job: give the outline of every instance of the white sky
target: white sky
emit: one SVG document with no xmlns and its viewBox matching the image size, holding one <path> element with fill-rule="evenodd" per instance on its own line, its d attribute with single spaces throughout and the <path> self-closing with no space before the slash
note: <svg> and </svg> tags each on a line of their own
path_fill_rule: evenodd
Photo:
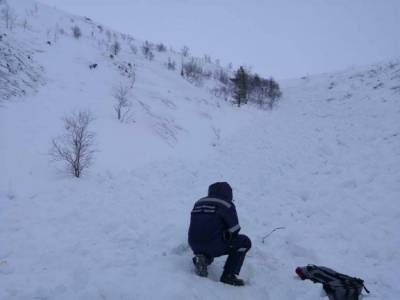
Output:
<svg viewBox="0 0 400 300">
<path fill-rule="evenodd" d="M 213 58 L 220 58 L 223 63 L 233 62 L 236 66 L 240 64 L 252 66 L 253 70 L 265 76 L 273 76 L 278 78 L 295 77 L 311 74 L 343 69 L 353 65 L 367 64 L 390 58 L 400 57 L 400 0 L 41 0 L 41 2 L 66 10 L 75 14 L 87 16 L 119 31 L 132 34 L 136 38 L 157 42 L 163 42 L 178 49 L 187 44 L 195 55 L 211 54 Z"/>
</svg>

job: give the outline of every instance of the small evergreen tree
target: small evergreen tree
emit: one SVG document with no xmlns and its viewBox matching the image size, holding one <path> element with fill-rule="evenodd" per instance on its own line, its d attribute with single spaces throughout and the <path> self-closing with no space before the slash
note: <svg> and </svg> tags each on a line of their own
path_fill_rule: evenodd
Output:
<svg viewBox="0 0 400 300">
<path fill-rule="evenodd" d="M 234 84 L 234 92 L 233 97 L 238 105 L 239 108 L 242 103 L 247 103 L 248 83 L 248 76 L 246 72 L 242 66 L 235 72 L 235 77 L 231 80 Z"/>
</svg>

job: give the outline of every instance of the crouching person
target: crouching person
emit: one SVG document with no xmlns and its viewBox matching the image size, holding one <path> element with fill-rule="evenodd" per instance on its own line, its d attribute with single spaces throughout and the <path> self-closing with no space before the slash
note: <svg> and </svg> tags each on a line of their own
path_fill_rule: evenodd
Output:
<svg viewBox="0 0 400 300">
<path fill-rule="evenodd" d="M 220 281 L 224 283 L 236 286 L 244 286 L 244 281 L 238 278 L 242 266 L 247 252 L 251 247 L 251 240 L 245 235 L 239 234 L 240 228 L 237 214 L 235 206 L 232 200 L 232 190 L 229 184 L 225 182 L 219 182 L 209 185 L 208 196 L 197 201 L 194 206 L 192 211 L 188 236 L 188 242 L 195 255 L 193 258 L 196 272 L 199 276 L 208 277 L 207 266 L 212 263 L 214 258 L 224 255 L 228 255 Z"/>
</svg>

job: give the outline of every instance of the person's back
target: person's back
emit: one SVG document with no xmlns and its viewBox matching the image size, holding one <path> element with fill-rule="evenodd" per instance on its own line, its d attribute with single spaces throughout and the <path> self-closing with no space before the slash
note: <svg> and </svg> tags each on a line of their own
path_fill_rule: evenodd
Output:
<svg viewBox="0 0 400 300">
<path fill-rule="evenodd" d="M 239 274 L 245 255 L 251 246 L 251 241 L 247 236 L 238 234 L 240 230 L 236 209 L 232 201 L 232 190 L 229 184 L 225 182 L 217 182 L 209 186 L 208 196 L 197 201 L 191 213 L 191 218 L 188 237 L 189 244 L 195 255 L 193 259 L 196 269 L 197 274 L 201 276 L 207 276 L 207 265 L 213 261 L 213 258 L 223 255 L 229 255 L 224 268 L 224 272 L 221 277 L 221 281 L 233 285 L 244 285 L 243 281 L 235 277 Z"/>
</svg>

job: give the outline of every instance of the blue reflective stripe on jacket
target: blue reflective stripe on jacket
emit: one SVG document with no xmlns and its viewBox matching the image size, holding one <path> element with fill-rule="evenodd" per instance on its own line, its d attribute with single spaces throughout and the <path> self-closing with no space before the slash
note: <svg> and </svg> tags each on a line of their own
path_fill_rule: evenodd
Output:
<svg viewBox="0 0 400 300">
<path fill-rule="evenodd" d="M 240 229 L 238 218 L 235 206 L 231 201 L 215 198 L 205 197 L 196 202 L 191 213 L 191 218 L 189 230 L 189 243 L 192 247 L 198 245 L 205 246 L 208 244 L 210 245 L 214 242 L 221 243 L 223 236 L 223 232 L 227 230 L 234 234 L 238 233 Z"/>
</svg>

